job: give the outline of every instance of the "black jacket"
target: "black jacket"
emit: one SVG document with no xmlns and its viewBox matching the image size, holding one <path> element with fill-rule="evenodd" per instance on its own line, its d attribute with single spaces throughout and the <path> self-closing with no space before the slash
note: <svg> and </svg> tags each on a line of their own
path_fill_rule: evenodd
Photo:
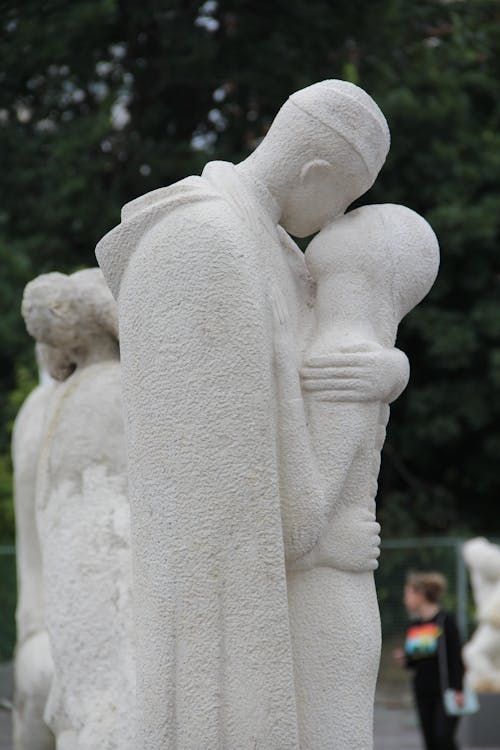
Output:
<svg viewBox="0 0 500 750">
<path fill-rule="evenodd" d="M 432 618 L 428 620 L 417 619 L 410 622 L 406 630 L 405 648 L 406 666 L 414 672 L 414 687 L 417 693 L 441 693 L 442 689 L 439 668 L 439 650 L 442 646 L 443 636 L 445 641 L 448 669 L 448 674 L 443 675 L 442 679 L 444 686 L 461 692 L 463 686 L 464 668 L 461 655 L 461 642 L 455 619 L 450 613 L 440 612 Z"/>
</svg>

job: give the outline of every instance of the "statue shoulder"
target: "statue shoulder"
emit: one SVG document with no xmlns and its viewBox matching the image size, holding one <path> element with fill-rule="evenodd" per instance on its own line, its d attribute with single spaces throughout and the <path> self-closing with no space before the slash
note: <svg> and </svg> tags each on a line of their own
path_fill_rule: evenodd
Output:
<svg viewBox="0 0 500 750">
<path fill-rule="evenodd" d="M 115 410 L 121 413 L 121 383 L 120 364 L 119 360 L 107 360 L 94 363 L 81 369 L 77 369 L 70 379 L 63 384 L 61 390 L 62 400 L 66 407 L 68 413 L 74 412 L 78 414 L 91 408 L 95 413 L 101 413 L 107 416 Z M 67 388 L 63 387 L 67 384 Z"/>
<path fill-rule="evenodd" d="M 121 315 L 133 299 L 152 297 L 155 289 L 165 295 L 169 287 L 179 285 L 187 291 L 195 289 L 198 283 L 206 286 L 213 283 L 222 284 L 226 288 L 231 283 L 235 289 L 251 272 L 255 273 L 255 266 L 259 253 L 259 238 L 252 233 L 246 224 L 230 207 L 223 195 L 219 194 L 212 200 L 201 200 L 195 203 L 185 203 L 164 214 L 139 238 L 122 276 L 120 289 Z"/>
<path fill-rule="evenodd" d="M 99 362 L 77 371 L 67 380 L 57 386 L 58 392 L 49 417 L 47 433 L 50 439 L 50 461 L 57 471 L 65 475 L 66 465 L 70 472 L 88 465 L 101 462 L 101 458 L 111 465 L 123 467 L 125 451 L 122 394 L 120 374 L 120 363 L 116 362 Z"/>
<path fill-rule="evenodd" d="M 103 237 L 96 247 L 96 256 L 108 284 L 115 298 L 118 299 L 122 279 L 131 258 L 140 244 L 143 246 L 143 239 L 160 223 L 177 225 L 177 213 L 185 216 L 186 211 L 191 214 L 191 223 L 195 222 L 195 218 L 199 213 L 204 214 L 203 204 L 212 203 L 218 200 L 222 203 L 222 196 L 208 181 L 201 177 L 190 177 L 168 187 L 159 189 L 144 195 L 125 205 L 122 210 L 122 220 L 120 224 Z"/>
</svg>

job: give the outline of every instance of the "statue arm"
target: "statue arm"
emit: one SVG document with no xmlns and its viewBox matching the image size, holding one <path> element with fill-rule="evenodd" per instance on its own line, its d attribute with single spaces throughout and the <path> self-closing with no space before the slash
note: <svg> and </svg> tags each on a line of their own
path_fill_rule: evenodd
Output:
<svg viewBox="0 0 500 750">
<path fill-rule="evenodd" d="M 319 539 L 331 520 L 335 527 L 335 550 L 329 556 L 330 561 L 339 569 L 355 570 L 374 569 L 377 565 L 380 526 L 375 520 L 375 513 L 365 504 L 361 506 L 350 503 L 341 505 L 347 479 L 357 452 L 358 439 L 353 446 L 349 426 L 344 423 L 342 412 L 346 410 L 350 422 L 352 413 L 352 404 L 321 403 L 317 405 L 323 413 L 329 428 L 327 432 L 332 438 L 325 451 L 319 451 L 312 438 L 320 439 L 318 435 L 311 434 L 301 385 L 296 351 L 290 329 L 286 307 L 279 290 L 275 287 L 272 293 L 275 363 L 277 382 L 279 463 L 280 469 L 280 492 L 285 554 L 288 564 L 301 560 L 300 566 L 312 567 L 320 551 Z M 365 419 L 365 407 L 361 406 L 361 420 Z M 342 379 L 334 378 L 332 383 L 342 385 Z M 361 388 L 367 385 L 363 382 L 357 399 L 362 400 Z M 309 403 L 313 414 L 315 404 Z M 315 394 L 306 394 L 310 400 Z"/>
<path fill-rule="evenodd" d="M 382 347 L 375 342 L 361 341 L 348 347 L 344 346 L 329 355 L 323 354 L 309 357 L 301 371 L 303 389 L 314 396 L 315 400 L 337 402 L 379 402 L 390 404 L 399 397 L 408 384 L 410 371 L 408 359 L 405 353 L 398 349 Z"/>
<path fill-rule="evenodd" d="M 281 510 L 285 551 L 285 556 L 288 561 L 296 560 L 311 550 L 317 542 L 326 520 L 325 495 L 323 489 L 323 481 L 317 463 L 316 455 L 308 427 L 301 385 L 296 351 L 290 329 L 286 306 L 279 289 L 275 287 L 272 291 L 272 305 L 274 332 L 275 369 L 277 384 L 277 407 Z"/>
</svg>

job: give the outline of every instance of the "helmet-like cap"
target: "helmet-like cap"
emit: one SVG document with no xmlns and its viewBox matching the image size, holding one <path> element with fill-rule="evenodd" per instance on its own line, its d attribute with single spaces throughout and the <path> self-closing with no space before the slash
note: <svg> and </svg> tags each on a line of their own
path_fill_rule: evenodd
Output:
<svg viewBox="0 0 500 750">
<path fill-rule="evenodd" d="M 364 90 L 353 84 L 342 80 L 332 79 L 317 83 L 296 92 L 290 96 L 289 101 L 312 118 L 335 132 L 348 142 L 361 158 L 374 181 L 387 155 L 390 144 L 390 133 L 385 117 L 375 102 Z"/>
</svg>

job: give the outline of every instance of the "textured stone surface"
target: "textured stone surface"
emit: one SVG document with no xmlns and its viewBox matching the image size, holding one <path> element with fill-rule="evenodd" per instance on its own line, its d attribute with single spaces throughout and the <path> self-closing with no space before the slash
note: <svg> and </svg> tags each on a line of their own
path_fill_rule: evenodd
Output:
<svg viewBox="0 0 500 750">
<path fill-rule="evenodd" d="M 22 310 L 29 332 L 40 342 L 50 346 L 49 368 L 57 366 L 56 355 L 62 351 L 75 369 L 69 377 L 54 388 L 47 410 L 38 474 L 36 506 L 43 561 L 46 620 L 54 663 L 54 676 L 45 718 L 58 737 L 58 750 L 133 750 L 134 684 L 129 513 L 115 304 L 98 268 L 67 276 L 55 273 L 41 276 L 26 286 Z"/>
<path fill-rule="evenodd" d="M 35 514 L 36 480 L 38 462 L 42 441 L 43 426 L 49 401 L 57 383 L 42 372 L 42 382 L 28 397 L 18 413 L 13 430 L 12 454 L 14 469 L 14 497 L 16 520 L 16 549 L 18 592 L 18 602 L 16 615 L 17 629 L 17 640 L 15 662 L 16 689 L 13 718 L 14 750 L 52 750 L 55 746 L 54 736 L 42 719 L 50 688 L 53 669 L 48 638 L 45 628 L 43 593 L 42 560 Z"/>
<path fill-rule="evenodd" d="M 500 692 L 500 546 L 493 544 L 482 538 L 475 538 L 465 543 L 463 549 L 464 557 L 469 569 L 477 611 L 478 626 L 471 639 L 465 647 L 463 653 L 467 671 L 467 678 L 471 686 L 479 692 Z"/>
<path fill-rule="evenodd" d="M 398 205 L 364 206 L 333 222 L 319 233 L 306 250 L 306 261 L 317 286 L 314 335 L 302 373 L 309 424 L 321 472 L 325 480 L 326 521 L 314 550 L 292 566 L 288 585 L 294 653 L 301 656 L 295 675 L 303 748 L 351 747 L 362 748 L 370 747 L 373 717 L 373 701 L 380 649 L 379 617 L 372 572 L 377 563 L 380 539 L 373 525 L 380 459 L 389 413 L 388 403 L 398 396 L 408 381 L 408 363 L 404 354 L 393 348 L 400 319 L 427 294 L 435 279 L 439 260 L 438 243 L 429 225 L 416 213 Z M 361 369 L 366 357 L 379 358 L 378 377 L 371 385 Z M 314 377 L 318 367 L 323 377 Z"/>
<path fill-rule="evenodd" d="M 318 359 L 318 314 L 337 327 L 326 299 L 321 304 L 308 264 L 289 234 L 305 238 L 328 225 L 373 184 L 389 148 L 389 134 L 383 114 L 364 91 L 343 81 L 325 81 L 294 94 L 283 106 L 259 148 L 241 164 L 209 163 L 200 177 L 192 177 L 142 197 L 124 207 L 121 222 L 97 247 L 98 261 L 118 302 L 132 511 L 132 542 L 136 588 L 138 668 L 139 744 L 143 750 L 213 748 L 275 750 L 368 750 L 372 745 L 373 692 L 378 663 L 379 619 L 372 575 L 378 553 L 378 531 L 372 502 L 389 401 L 403 389 L 409 372 L 405 356 L 392 348 L 396 324 L 403 313 L 401 300 L 388 295 L 377 324 L 394 332 L 380 343 L 373 332 L 360 339 L 354 320 L 346 342 L 330 341 Z M 341 284 L 343 304 L 350 295 L 349 316 L 359 304 L 358 318 L 377 308 L 378 264 L 391 232 L 379 226 L 379 209 L 351 236 L 359 251 L 353 262 L 375 253 L 374 271 L 361 288 Z M 402 246 L 382 260 L 392 271 L 398 259 L 432 240 L 430 268 L 436 271 L 436 245 L 431 230 L 411 242 L 408 212 L 404 221 L 395 221 Z M 395 285 L 408 283 L 408 310 L 429 285 L 411 265 Z M 333 227 L 323 239 L 336 252 Z M 323 539 L 331 526 L 332 543 L 325 553 Z"/>
</svg>

